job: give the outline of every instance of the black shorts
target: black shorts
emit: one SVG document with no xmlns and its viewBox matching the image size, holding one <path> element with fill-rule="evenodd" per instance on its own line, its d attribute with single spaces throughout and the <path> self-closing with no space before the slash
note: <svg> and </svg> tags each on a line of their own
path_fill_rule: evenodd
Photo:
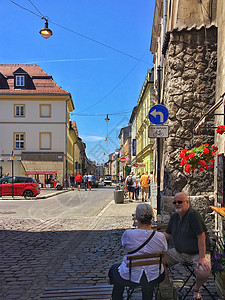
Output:
<svg viewBox="0 0 225 300">
<path fill-rule="evenodd" d="M 134 192 L 135 191 L 133 186 L 131 186 L 127 185 L 128 192 Z"/>
</svg>

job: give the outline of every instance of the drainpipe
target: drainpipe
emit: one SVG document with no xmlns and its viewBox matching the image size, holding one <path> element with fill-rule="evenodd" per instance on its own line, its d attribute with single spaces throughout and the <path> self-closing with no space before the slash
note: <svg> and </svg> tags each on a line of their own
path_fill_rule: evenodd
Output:
<svg viewBox="0 0 225 300">
<path fill-rule="evenodd" d="M 67 102 L 71 100 L 69 99 L 71 98 L 67 99 L 65 103 L 66 105 L 66 115 L 65 122 L 66 120 L 65 129 L 65 153 L 66 151 L 65 160 L 65 168 L 66 168 L 65 173 L 66 181 L 65 179 L 66 187 L 67 189 L 68 185 L 68 172 L 67 167 L 68 169 L 68 163 L 67 148 L 67 133 L 68 119 L 67 115 L 68 111 L 67 106 Z"/>
<path fill-rule="evenodd" d="M 161 174 L 160 169 L 161 169 L 160 156 L 160 138 L 157 138 L 157 213 L 158 215 L 161 214 L 161 203 L 160 186 L 160 178 Z M 160 88 L 161 82 L 161 68 L 160 64 L 157 68 L 157 78 L 158 84 L 157 88 L 158 96 L 157 95 L 158 104 L 160 104 L 160 96 L 161 92 Z"/>
</svg>

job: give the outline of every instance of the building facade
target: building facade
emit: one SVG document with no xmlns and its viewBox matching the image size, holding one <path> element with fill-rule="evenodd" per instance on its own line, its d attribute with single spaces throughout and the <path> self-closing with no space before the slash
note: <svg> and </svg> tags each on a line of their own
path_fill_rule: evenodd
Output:
<svg viewBox="0 0 225 300">
<path fill-rule="evenodd" d="M 1 165 L 3 174 L 9 172 L 11 175 L 11 157 L 13 151 L 15 158 L 14 164 L 15 168 L 14 175 L 20 175 L 29 174 L 37 172 L 41 174 L 39 179 L 42 183 L 46 178 L 48 172 L 54 172 L 61 183 L 73 169 L 73 147 L 70 132 L 70 121 L 69 114 L 74 108 L 73 100 L 69 92 L 65 91 L 54 82 L 52 76 L 43 71 L 38 65 L 34 65 L 0 64 L 0 121 L 1 125 L 0 138 L 1 142 L 0 147 Z"/>
<path fill-rule="evenodd" d="M 148 72 L 144 82 L 137 102 L 136 123 L 137 123 L 136 128 L 136 156 L 134 162 L 132 163 L 144 166 L 136 168 L 136 172 L 140 172 L 141 173 L 145 171 L 149 172 L 154 170 L 153 164 L 154 158 L 154 152 L 153 148 L 154 140 L 148 137 L 148 132 L 150 123 L 149 116 L 149 109 L 153 106 L 154 102 L 154 69 L 148 71 Z"/>
<path fill-rule="evenodd" d="M 207 129 L 202 130 L 200 134 L 196 134 L 194 128 L 197 121 L 202 114 L 215 102 L 216 82 L 217 48 L 216 8 L 215 1 L 206 0 L 202 1 L 171 0 L 169 1 L 157 0 L 155 6 L 155 11 L 152 31 L 151 46 L 151 51 L 154 55 L 155 73 L 155 102 L 166 106 L 169 112 L 169 117 L 166 123 L 169 127 L 169 137 L 165 140 L 162 139 L 158 149 L 160 153 L 159 159 L 161 191 L 167 196 L 172 195 L 182 190 L 186 192 L 190 195 L 196 195 L 203 194 L 208 195 L 214 190 L 213 181 L 213 172 L 201 172 L 196 170 L 191 174 L 185 173 L 180 163 L 179 153 L 185 148 L 190 149 L 203 143 L 213 144 L 214 140 L 213 118 L 210 125 Z"/>
</svg>

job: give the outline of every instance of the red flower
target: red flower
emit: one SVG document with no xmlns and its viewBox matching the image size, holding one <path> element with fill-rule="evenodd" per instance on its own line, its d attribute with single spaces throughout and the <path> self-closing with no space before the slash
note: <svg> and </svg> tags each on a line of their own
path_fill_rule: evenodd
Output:
<svg viewBox="0 0 225 300">
<path fill-rule="evenodd" d="M 189 154 L 190 159 L 191 157 L 192 159 L 195 155 L 195 153 L 191 152 Z"/>
<path fill-rule="evenodd" d="M 200 164 L 202 167 L 206 166 L 206 162 L 204 160 L 200 160 Z"/>
<path fill-rule="evenodd" d="M 216 152 L 214 151 L 211 152 L 212 155 L 216 155 Z"/>
<path fill-rule="evenodd" d="M 215 150 L 213 151 L 218 151 L 218 147 L 213 146 L 211 147 Z"/>
<path fill-rule="evenodd" d="M 216 130 L 217 133 L 222 135 L 225 131 L 225 125 L 219 125 Z"/>
<path fill-rule="evenodd" d="M 206 155 L 207 154 L 209 153 L 209 149 L 208 148 L 204 148 L 203 151 Z"/>
<path fill-rule="evenodd" d="M 202 173 L 204 170 L 201 166 L 199 169 Z"/>
<path fill-rule="evenodd" d="M 185 171 L 188 173 L 190 173 L 191 168 L 190 164 L 187 164 L 185 167 Z"/>
</svg>

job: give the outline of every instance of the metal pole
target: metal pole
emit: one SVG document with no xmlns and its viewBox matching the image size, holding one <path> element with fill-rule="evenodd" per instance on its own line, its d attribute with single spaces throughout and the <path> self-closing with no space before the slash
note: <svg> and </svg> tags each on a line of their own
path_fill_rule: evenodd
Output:
<svg viewBox="0 0 225 300">
<path fill-rule="evenodd" d="M 161 203 L 160 186 L 160 179 L 161 171 L 160 173 L 161 168 L 160 157 L 160 138 L 157 138 L 157 214 L 161 214 Z M 158 81 L 157 85 L 158 84 L 157 88 L 158 94 L 157 101 L 158 99 L 158 104 L 160 104 L 160 98 L 161 94 L 160 96 L 161 89 L 160 91 L 161 83 L 161 66 L 159 65 L 157 69 L 157 75 Z"/>
<path fill-rule="evenodd" d="M 14 197 L 14 181 L 13 176 L 14 178 L 14 154 L 12 150 L 12 197 Z"/>
</svg>

